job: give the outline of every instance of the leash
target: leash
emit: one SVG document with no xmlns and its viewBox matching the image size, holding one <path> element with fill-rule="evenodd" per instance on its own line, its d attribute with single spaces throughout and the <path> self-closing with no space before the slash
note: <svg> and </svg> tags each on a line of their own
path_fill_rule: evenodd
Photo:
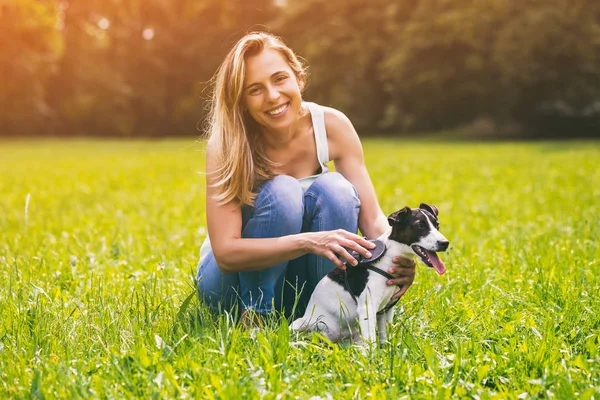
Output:
<svg viewBox="0 0 600 400">
<path fill-rule="evenodd" d="M 349 268 L 364 268 L 377 273 L 383 276 L 387 279 L 395 279 L 395 277 L 388 273 L 373 266 L 372 264 L 381 258 L 385 253 L 387 249 L 384 243 L 379 240 L 368 240 L 377 246 L 371 251 L 371 257 L 365 258 L 359 253 L 355 251 L 350 252 L 350 255 L 355 258 L 359 263 L 355 266 L 349 266 Z M 376 313 L 378 315 L 382 315 L 394 306 L 399 300 L 399 298 L 389 304 L 382 310 Z M 346 290 L 355 297 L 356 297 L 349 286 L 347 279 L 347 271 L 345 271 L 345 282 Z M 401 289 L 403 285 L 396 285 Z M 348 263 L 346 263 L 346 264 L 348 268 Z"/>
<path fill-rule="evenodd" d="M 373 266 L 369 264 L 365 266 L 365 268 L 377 273 L 387 278 L 388 279 L 394 279 L 395 277 L 388 273 Z M 399 298 L 394 301 L 393 302 L 388 304 L 384 309 L 378 312 L 377 311 L 377 315 L 381 315 L 385 313 L 389 310 L 396 305 L 400 298 Z M 397 285 L 401 290 L 402 286 L 403 285 Z"/>
</svg>

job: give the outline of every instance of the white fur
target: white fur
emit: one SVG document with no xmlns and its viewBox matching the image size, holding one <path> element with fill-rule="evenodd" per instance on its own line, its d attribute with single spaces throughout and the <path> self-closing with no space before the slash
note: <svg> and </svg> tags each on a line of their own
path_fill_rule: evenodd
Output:
<svg viewBox="0 0 600 400">
<path fill-rule="evenodd" d="M 424 237 L 418 242 L 413 244 L 418 245 L 426 249 L 435 250 L 437 247 L 437 243 L 442 241 L 446 241 L 446 239 L 435 227 L 426 213 L 421 210 L 419 210 L 426 218 L 427 221 L 430 228 L 430 234 Z"/>
<path fill-rule="evenodd" d="M 370 343 L 375 344 L 376 334 L 376 328 L 379 328 L 379 342 L 384 343 L 387 339 L 386 326 L 393 319 L 394 307 L 390 307 L 385 313 L 377 316 L 377 312 L 384 310 L 391 301 L 392 296 L 399 290 L 398 286 L 390 286 L 386 284 L 387 278 L 370 270 L 367 285 L 355 302 L 351 294 L 341 286 L 326 276 L 318 283 L 310 299 L 304 316 L 295 320 L 291 326 L 292 330 L 299 331 L 313 330 L 319 332 L 333 342 L 338 342 L 346 338 L 352 338 L 354 342 L 363 343 L 363 339 Z M 372 265 L 381 270 L 387 272 L 390 267 L 394 266 L 392 259 L 397 256 L 410 258 L 415 255 L 411 247 L 389 239 L 392 228 L 378 239 L 385 243 L 387 250 L 383 256 Z M 431 233 L 415 244 L 424 248 L 434 250 L 437 246 L 437 241 L 446 241 L 445 237 L 429 222 L 431 226 Z"/>
</svg>

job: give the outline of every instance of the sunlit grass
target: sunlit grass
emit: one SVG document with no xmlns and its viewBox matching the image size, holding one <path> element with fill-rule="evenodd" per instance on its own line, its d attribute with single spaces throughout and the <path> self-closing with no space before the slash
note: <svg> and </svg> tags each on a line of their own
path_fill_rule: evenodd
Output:
<svg viewBox="0 0 600 400">
<path fill-rule="evenodd" d="M 416 282 L 400 303 L 391 328 L 391 344 L 365 353 L 353 347 L 328 344 L 315 335 L 290 333 L 286 321 L 273 320 L 254 336 L 236 326 L 228 315 L 211 316 L 194 296 L 193 282 L 200 244 L 205 235 L 203 155 L 201 144 L 183 140 L 162 142 L 32 141 L 0 143 L 0 341 L 0 398 L 40 397 L 247 398 L 433 398 L 600 398 L 600 251 L 598 247 L 600 228 L 600 143 L 444 144 L 370 140 L 364 143 L 367 163 L 385 213 L 426 202 L 439 206 L 442 230 L 452 243 L 444 258 L 449 271 L 442 277 L 420 266 Z"/>
</svg>

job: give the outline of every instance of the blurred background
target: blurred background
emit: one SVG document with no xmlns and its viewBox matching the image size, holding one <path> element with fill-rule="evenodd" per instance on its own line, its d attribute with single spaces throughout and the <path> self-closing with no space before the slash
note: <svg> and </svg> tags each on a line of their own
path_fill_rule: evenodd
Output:
<svg viewBox="0 0 600 400">
<path fill-rule="evenodd" d="M 596 0 L 0 0 L 0 137 L 48 136 L 147 137 L 200 136 L 210 92 L 210 79 L 231 45 L 249 30 L 266 30 L 278 35 L 309 63 L 311 76 L 304 98 L 345 111 L 361 135 L 420 136 L 436 131 L 452 137 L 484 139 L 515 139 L 600 137 L 600 2 Z"/>
</svg>

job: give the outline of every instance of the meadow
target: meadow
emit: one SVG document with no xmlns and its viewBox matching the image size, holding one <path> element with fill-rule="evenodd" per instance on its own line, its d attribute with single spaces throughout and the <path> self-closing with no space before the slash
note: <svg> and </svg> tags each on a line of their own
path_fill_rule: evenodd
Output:
<svg viewBox="0 0 600 400">
<path fill-rule="evenodd" d="M 600 399 L 600 142 L 479 143 L 444 143 L 397 140 L 364 140 L 365 156 L 384 213 L 425 202 L 438 206 L 442 232 L 451 242 L 451 249 L 442 256 L 449 271 L 442 276 L 419 264 L 415 283 L 399 303 L 386 346 L 363 351 L 349 344 L 329 344 L 316 334 L 289 332 L 287 321 L 272 319 L 266 328 L 253 334 L 237 326 L 229 315 L 212 316 L 195 296 L 194 279 L 200 244 L 205 236 L 203 145 L 191 139 L 167 141 L 22 140 L 0 143 L 0 398 L 37 398 L 368 399 L 397 398 L 552 399 Z"/>
</svg>

